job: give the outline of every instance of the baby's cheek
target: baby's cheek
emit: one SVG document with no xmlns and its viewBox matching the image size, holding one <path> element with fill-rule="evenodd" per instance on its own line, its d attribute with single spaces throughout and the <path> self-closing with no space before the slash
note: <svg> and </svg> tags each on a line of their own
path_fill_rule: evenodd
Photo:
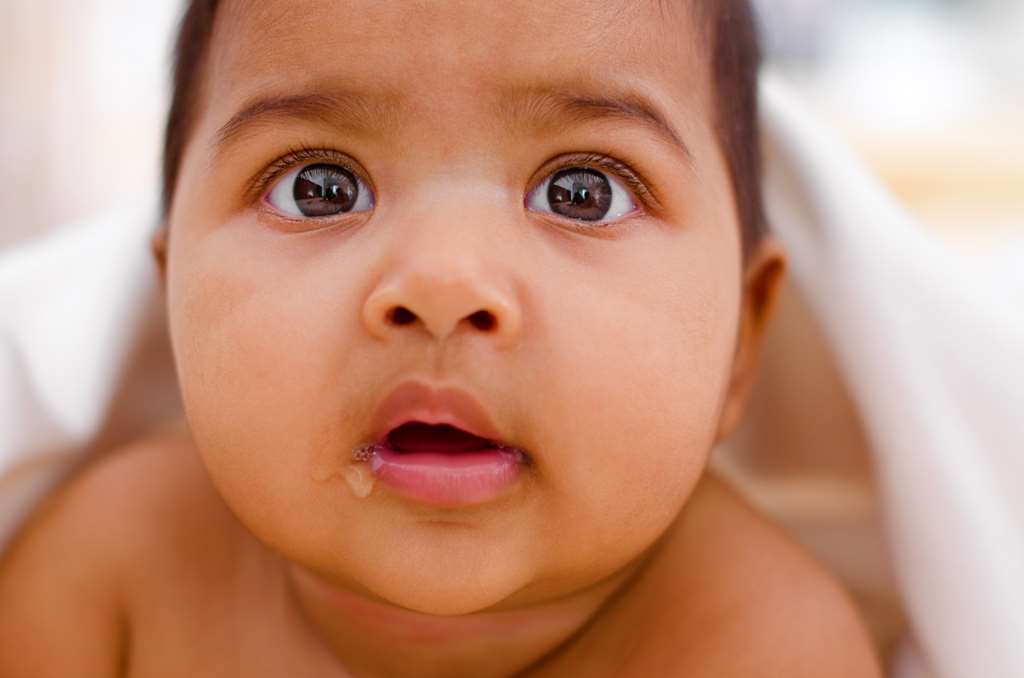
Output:
<svg viewBox="0 0 1024 678">
<path fill-rule="evenodd" d="M 613 564 L 633 557 L 655 540 L 679 513 L 703 472 L 717 428 L 719 411 L 731 368 L 734 323 L 730 301 L 707 303 L 707 297 L 694 294 L 675 303 L 648 308 L 634 303 L 611 309 L 591 326 L 590 341 L 575 341 L 568 368 L 552 386 L 564 407 L 553 401 L 544 410 L 558 414 L 546 421 L 545 429 L 558 432 L 551 449 L 551 481 L 559 490 L 552 495 L 560 505 L 551 514 L 566 516 L 564 534 L 555 547 L 566 551 L 566 558 L 587 551 L 592 561 Z"/>
<path fill-rule="evenodd" d="M 683 374 L 668 375 L 664 369 L 648 373 L 653 379 L 640 384 L 633 380 L 642 373 L 638 364 L 632 363 L 639 371 L 629 371 L 629 365 L 620 364 L 606 375 L 617 376 L 611 397 L 581 397 L 576 434 L 563 443 L 569 459 L 562 470 L 566 491 L 556 494 L 565 500 L 558 513 L 571 517 L 567 522 L 574 535 L 559 542 L 567 548 L 592 552 L 584 562 L 617 561 L 625 563 L 656 540 L 681 510 L 704 470 L 713 437 L 718 398 L 715 382 L 692 380 Z"/>
<path fill-rule="evenodd" d="M 169 296 L 172 330 L 183 399 L 192 431 L 213 481 L 239 517 L 258 533 L 260 525 L 283 520 L 286 505 L 298 510 L 296 500 L 308 492 L 310 471 L 315 455 L 342 454 L 341 450 L 323 450 L 324 446 L 352 438 L 336 428 L 347 420 L 340 407 L 341 384 L 359 383 L 358 369 L 348 364 L 353 354 L 348 350 L 343 315 L 333 317 L 309 301 L 308 287 L 303 295 L 279 275 L 273 284 L 239 276 L 238 268 L 208 267 L 183 275 Z"/>
</svg>

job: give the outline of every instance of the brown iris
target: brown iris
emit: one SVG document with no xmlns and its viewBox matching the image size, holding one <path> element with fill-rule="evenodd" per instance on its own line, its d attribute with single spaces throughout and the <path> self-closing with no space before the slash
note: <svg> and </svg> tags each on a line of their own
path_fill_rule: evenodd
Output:
<svg viewBox="0 0 1024 678">
<path fill-rule="evenodd" d="M 338 166 L 326 164 L 316 164 L 307 167 L 300 171 L 295 180 L 293 188 L 293 197 L 300 212 L 306 217 L 317 217 L 328 216 L 350 211 L 356 203 L 359 193 L 358 182 L 350 172 Z"/>
<path fill-rule="evenodd" d="M 599 221 L 609 213 L 613 198 L 611 186 L 607 178 L 600 172 L 586 168 L 569 168 L 558 172 L 552 177 L 547 191 L 549 204 L 555 213 L 569 218 L 590 221 Z"/>
</svg>

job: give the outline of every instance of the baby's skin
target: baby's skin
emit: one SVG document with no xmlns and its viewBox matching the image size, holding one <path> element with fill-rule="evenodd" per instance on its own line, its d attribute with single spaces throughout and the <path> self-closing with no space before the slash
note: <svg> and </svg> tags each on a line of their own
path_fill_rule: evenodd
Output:
<svg viewBox="0 0 1024 678">
<path fill-rule="evenodd" d="M 220 8 L 168 218 L 154 240 L 186 418 L 91 463 L 37 511 L 0 562 L 0 676 L 625 676 L 869 678 L 880 675 L 866 632 L 834 580 L 706 470 L 710 450 L 739 420 L 783 267 L 780 250 L 767 238 L 743 258 L 736 204 L 718 136 L 706 33 L 686 2 L 469 2 L 235 0 Z"/>
<path fill-rule="evenodd" d="M 210 482 L 186 427 L 181 423 L 113 454 L 55 496 L 34 518 L 0 572 L 0 676 L 9 677 L 211 676 L 338 678 L 346 676 L 677 676 L 691 678 L 868 678 L 881 676 L 866 635 L 845 594 L 830 576 L 710 474 L 705 474 L 663 536 L 629 567 L 573 595 L 526 607 L 447 618 L 415 613 L 339 590 L 321 591 L 323 607 L 314 610 L 303 605 L 290 563 L 258 541 L 233 515 Z M 351 635 L 333 645 L 318 627 L 324 617 Z"/>
</svg>

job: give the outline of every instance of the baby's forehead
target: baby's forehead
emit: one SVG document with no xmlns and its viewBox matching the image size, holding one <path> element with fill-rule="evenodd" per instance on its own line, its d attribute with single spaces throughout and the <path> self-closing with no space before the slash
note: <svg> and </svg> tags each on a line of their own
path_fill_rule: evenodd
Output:
<svg viewBox="0 0 1024 678">
<path fill-rule="evenodd" d="M 702 32 L 685 0 L 551 2 L 547 0 L 507 0 L 499 3 L 453 0 L 420 3 L 349 0 L 319 3 L 313 13 L 289 0 L 233 0 L 222 6 L 210 46 L 208 83 L 217 94 L 211 101 L 231 101 L 236 105 L 268 91 L 344 83 L 348 90 L 370 91 L 393 103 L 415 97 L 417 104 L 443 106 L 446 94 L 461 91 L 479 99 L 502 98 L 507 90 L 556 90 L 572 83 L 581 91 L 623 88 L 630 83 L 651 91 L 667 106 L 690 108 L 695 112 L 710 110 L 708 57 Z"/>
</svg>

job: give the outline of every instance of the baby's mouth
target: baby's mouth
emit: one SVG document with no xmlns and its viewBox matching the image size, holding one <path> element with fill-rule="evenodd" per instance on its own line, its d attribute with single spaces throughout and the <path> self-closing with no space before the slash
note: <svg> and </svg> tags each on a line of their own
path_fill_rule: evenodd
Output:
<svg viewBox="0 0 1024 678">
<path fill-rule="evenodd" d="M 388 432 L 380 441 L 356 449 L 352 458 L 357 462 L 367 462 L 374 477 L 407 498 L 421 503 L 451 507 L 485 503 L 498 497 L 515 484 L 523 467 L 529 465 L 529 459 L 523 451 L 500 442 L 487 439 L 447 424 L 431 424 L 414 421 L 404 423 Z"/>
<path fill-rule="evenodd" d="M 417 422 L 409 422 L 394 429 L 386 436 L 385 443 L 398 453 L 413 452 L 427 452 L 454 453 L 484 450 L 497 447 L 498 444 L 447 424 L 434 425 Z"/>
<path fill-rule="evenodd" d="M 435 425 L 414 421 L 405 423 L 391 430 L 381 441 L 360 447 L 355 450 L 354 458 L 359 461 L 369 460 L 378 450 L 385 449 L 398 454 L 410 454 L 423 453 L 457 455 L 461 453 L 500 451 L 515 453 L 521 462 L 527 462 L 528 458 L 524 451 L 501 442 L 487 439 L 446 424 Z"/>
</svg>

